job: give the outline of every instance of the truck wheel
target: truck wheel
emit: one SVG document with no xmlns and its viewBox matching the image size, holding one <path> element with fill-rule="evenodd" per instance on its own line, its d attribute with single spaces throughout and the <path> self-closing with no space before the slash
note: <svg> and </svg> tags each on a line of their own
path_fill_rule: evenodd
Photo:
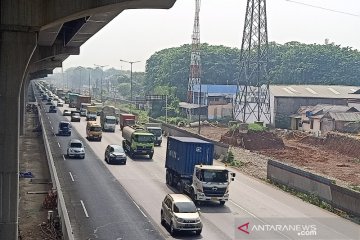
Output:
<svg viewBox="0 0 360 240">
<path fill-rule="evenodd" d="M 153 153 L 151 154 L 149 154 L 150 159 L 154 158 L 153 157 Z"/>
<path fill-rule="evenodd" d="M 172 173 L 169 173 L 169 185 L 172 186 L 173 186 L 173 177 Z"/>
<path fill-rule="evenodd" d="M 201 234 L 202 230 L 201 229 L 196 231 L 195 230 L 195 235 L 199 236 Z"/>
<path fill-rule="evenodd" d="M 166 172 L 166 184 L 169 185 L 170 185 L 169 180 L 169 174 L 170 173 Z"/>
<path fill-rule="evenodd" d="M 220 201 L 220 205 L 224 205 L 225 203 L 225 201 Z"/>
</svg>

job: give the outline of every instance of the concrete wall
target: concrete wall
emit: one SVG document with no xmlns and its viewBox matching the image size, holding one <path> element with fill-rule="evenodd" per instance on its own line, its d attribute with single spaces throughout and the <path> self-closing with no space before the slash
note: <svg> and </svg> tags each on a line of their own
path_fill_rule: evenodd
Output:
<svg viewBox="0 0 360 240">
<path fill-rule="evenodd" d="M 212 142 L 214 145 L 214 158 L 218 158 L 222 155 L 226 155 L 229 147 L 229 145 L 211 140 L 197 134 L 191 133 L 185 130 L 169 124 L 164 123 L 161 121 L 154 119 L 149 118 L 150 123 L 151 122 L 162 123 L 162 128 L 164 132 L 167 136 L 191 137 L 201 139 L 205 141 Z"/>
<path fill-rule="evenodd" d="M 269 160 L 267 168 L 267 178 L 274 182 L 282 184 L 295 189 L 299 191 L 313 194 L 337 208 L 352 214 L 356 216 L 360 216 L 360 192 L 353 191 L 349 189 L 334 184 L 332 180 L 294 167 L 285 164 L 277 161 Z"/>
</svg>

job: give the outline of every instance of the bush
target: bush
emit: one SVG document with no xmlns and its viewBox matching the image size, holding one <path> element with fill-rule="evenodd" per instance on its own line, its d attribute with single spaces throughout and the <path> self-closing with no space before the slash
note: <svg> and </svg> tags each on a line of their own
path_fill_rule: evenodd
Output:
<svg viewBox="0 0 360 240">
<path fill-rule="evenodd" d="M 268 130 L 265 128 L 267 127 L 264 127 L 260 125 L 255 123 L 252 123 L 248 125 L 248 130 L 250 131 L 259 132 Z"/>
</svg>

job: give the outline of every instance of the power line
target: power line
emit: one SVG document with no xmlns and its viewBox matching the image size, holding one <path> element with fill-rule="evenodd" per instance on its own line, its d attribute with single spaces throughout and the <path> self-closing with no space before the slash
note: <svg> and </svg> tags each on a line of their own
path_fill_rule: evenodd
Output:
<svg viewBox="0 0 360 240">
<path fill-rule="evenodd" d="M 309 4 L 305 3 L 292 0 L 284 0 L 286 1 L 306 6 L 319 9 L 332 12 L 343 14 L 355 17 L 360 17 L 360 15 L 347 12 L 331 9 L 319 6 Z"/>
</svg>

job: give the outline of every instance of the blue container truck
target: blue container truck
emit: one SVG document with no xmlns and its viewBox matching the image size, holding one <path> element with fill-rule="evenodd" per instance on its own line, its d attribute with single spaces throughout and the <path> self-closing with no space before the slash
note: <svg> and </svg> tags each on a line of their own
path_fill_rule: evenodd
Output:
<svg viewBox="0 0 360 240">
<path fill-rule="evenodd" d="M 165 168 L 166 166 L 166 183 L 171 186 L 177 188 L 182 193 L 189 195 L 195 203 L 201 201 L 219 201 L 222 206 L 229 198 L 229 183 L 234 180 L 235 174 L 231 172 L 224 166 L 214 166 L 213 163 L 214 147 L 213 143 L 207 142 L 196 138 L 188 137 L 168 137 L 167 146 Z"/>
</svg>

